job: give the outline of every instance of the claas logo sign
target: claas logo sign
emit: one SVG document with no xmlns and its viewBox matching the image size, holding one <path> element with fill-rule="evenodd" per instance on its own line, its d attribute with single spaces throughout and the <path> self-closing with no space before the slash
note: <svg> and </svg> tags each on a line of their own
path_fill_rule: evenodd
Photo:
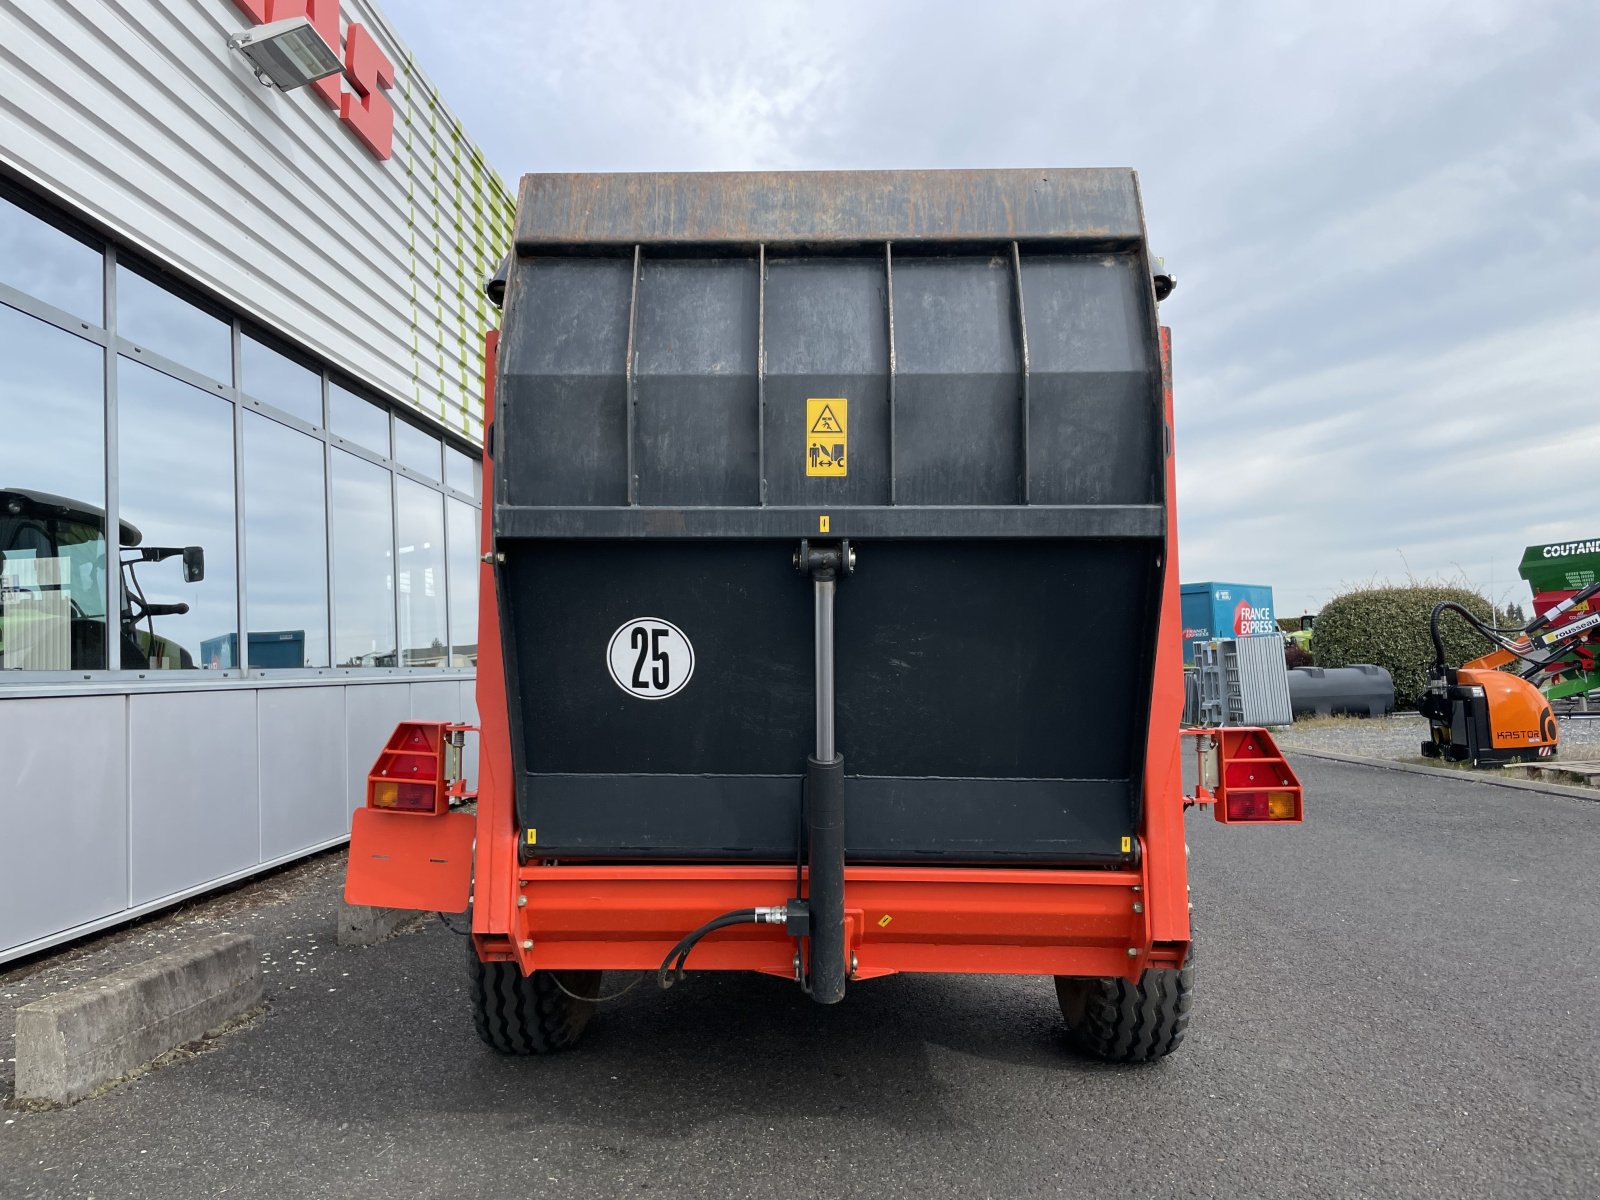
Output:
<svg viewBox="0 0 1600 1200">
<path fill-rule="evenodd" d="M 394 85 L 394 68 L 364 25 L 351 24 L 341 43 L 340 0 L 233 0 L 236 7 L 257 24 L 306 16 L 324 40 L 342 56 L 345 78 L 354 92 L 343 91 L 338 75 L 314 81 L 309 87 L 378 160 L 388 160 L 392 153 L 394 113 L 386 94 Z"/>
</svg>

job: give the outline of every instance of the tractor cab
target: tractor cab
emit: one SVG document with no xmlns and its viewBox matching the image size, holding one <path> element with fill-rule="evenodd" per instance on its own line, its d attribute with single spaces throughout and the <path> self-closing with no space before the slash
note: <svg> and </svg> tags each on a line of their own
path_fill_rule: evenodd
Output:
<svg viewBox="0 0 1600 1200">
<path fill-rule="evenodd" d="M 104 511 L 83 502 L 32 490 L 0 488 L 0 670 L 90 670 L 106 668 L 106 586 L 107 554 Z M 119 524 L 118 562 L 121 578 L 118 632 L 123 669 L 193 668 L 191 652 L 154 632 L 154 617 L 187 613 L 187 604 L 157 604 L 146 601 L 135 570 L 139 564 L 181 557 L 184 582 L 193 583 L 204 579 L 204 553 L 201 547 L 145 547 L 139 529 L 125 520 Z"/>
</svg>

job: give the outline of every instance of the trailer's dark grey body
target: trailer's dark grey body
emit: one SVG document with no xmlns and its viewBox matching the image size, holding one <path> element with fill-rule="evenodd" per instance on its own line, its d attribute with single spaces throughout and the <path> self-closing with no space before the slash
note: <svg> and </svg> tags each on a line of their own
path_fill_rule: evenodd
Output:
<svg viewBox="0 0 1600 1200">
<path fill-rule="evenodd" d="M 812 588 L 790 565 L 799 542 L 851 540 L 860 568 L 837 587 L 837 743 L 847 765 L 847 846 L 852 861 L 1097 862 L 1121 860 L 1136 819 L 1142 777 L 1166 510 L 1158 332 L 1136 181 L 1126 170 L 525 177 L 498 360 L 494 503 L 519 816 L 547 857 L 794 860 L 802 779 L 813 736 Z M 691 682 L 665 700 L 638 700 L 608 673 L 607 641 L 625 622 L 646 616 L 673 623 L 695 647 Z M 846 476 L 806 475 L 808 399 L 848 399 Z"/>
</svg>

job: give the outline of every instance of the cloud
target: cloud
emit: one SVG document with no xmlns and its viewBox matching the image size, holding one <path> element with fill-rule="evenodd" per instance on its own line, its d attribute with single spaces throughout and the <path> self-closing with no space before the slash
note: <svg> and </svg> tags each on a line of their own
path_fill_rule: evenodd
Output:
<svg viewBox="0 0 1600 1200">
<path fill-rule="evenodd" d="M 1487 588 L 1495 558 L 1502 564 L 1496 591 L 1514 583 L 1510 564 L 1526 544 L 1592 531 L 1595 513 L 1579 498 L 1595 492 L 1582 465 L 1600 453 L 1595 347 L 1600 346 L 1600 314 L 1590 313 L 1506 330 L 1482 341 L 1450 345 L 1432 354 L 1387 352 L 1233 393 L 1244 428 L 1272 426 L 1271 414 L 1292 410 L 1315 415 L 1266 435 L 1235 439 L 1225 425 L 1179 433 L 1181 561 L 1187 576 L 1239 576 L 1250 571 L 1194 569 L 1194 563 L 1246 563 L 1302 604 L 1318 602 L 1327 592 L 1372 575 L 1466 575 Z"/>
<path fill-rule="evenodd" d="M 670 170 L 986 166 L 1129 165 L 1139 168 L 1153 245 L 1181 280 L 1162 312 L 1176 339 L 1181 541 L 1184 575 L 1274 583 L 1286 608 L 1318 604 L 1344 583 L 1380 575 L 1465 575 L 1503 592 L 1526 543 L 1600 534 L 1592 469 L 1600 430 L 1600 78 L 1591 61 L 1600 39 L 1600 8 L 1590 0 L 1436 0 L 1407 4 L 1022 2 L 976 6 L 965 0 L 748 4 L 722 0 L 462 5 L 383 0 L 398 31 L 507 179 L 527 170 Z"/>
</svg>

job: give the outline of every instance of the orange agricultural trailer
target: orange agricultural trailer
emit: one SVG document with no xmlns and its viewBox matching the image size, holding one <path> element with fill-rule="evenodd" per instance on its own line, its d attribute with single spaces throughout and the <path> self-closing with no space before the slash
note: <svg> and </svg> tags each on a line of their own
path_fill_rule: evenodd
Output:
<svg viewBox="0 0 1600 1200">
<path fill-rule="evenodd" d="M 461 777 L 462 726 L 404 722 L 377 761 L 353 827 L 346 897 L 353 903 L 471 913 L 472 997 L 479 1034 L 501 1052 L 544 1053 L 575 1042 L 600 996 L 602 971 L 648 971 L 665 988 L 693 969 L 757 971 L 791 979 L 824 1004 L 861 982 L 900 971 L 1052 975 L 1070 1036 L 1087 1053 L 1122 1062 L 1159 1058 L 1181 1042 L 1192 1003 L 1184 809 L 1202 803 L 1228 824 L 1299 822 L 1302 790 L 1267 732 L 1183 730 L 1169 338 L 1156 313 L 1171 284 L 1149 257 L 1135 175 L 1127 170 L 1004 171 L 527 176 L 521 184 L 514 249 L 491 287 L 504 321 L 488 339 L 478 679 L 480 761 L 475 794 Z M 1184 795 L 1180 734 L 1195 738 L 1200 785 Z"/>
</svg>

